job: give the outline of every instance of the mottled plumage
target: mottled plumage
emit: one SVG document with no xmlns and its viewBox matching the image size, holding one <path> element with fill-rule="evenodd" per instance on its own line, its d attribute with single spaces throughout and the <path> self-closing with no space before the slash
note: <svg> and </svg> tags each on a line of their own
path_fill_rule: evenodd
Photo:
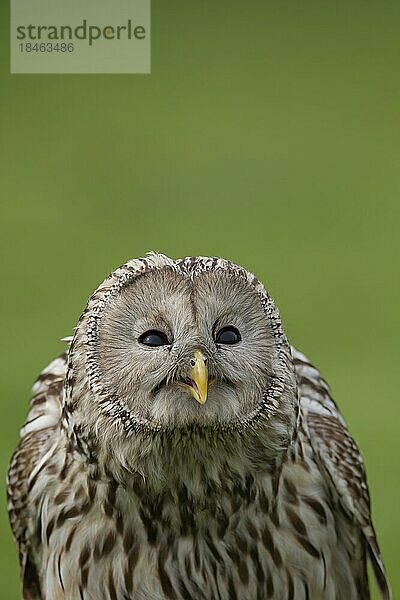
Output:
<svg viewBox="0 0 400 600">
<path fill-rule="evenodd" d="M 24 599 L 179 599 L 366 600 L 369 596 L 366 563 L 370 558 L 382 598 L 389 599 L 390 593 L 371 520 L 368 489 L 362 459 L 322 377 L 305 356 L 289 346 L 274 304 L 256 277 L 224 259 L 191 258 L 175 261 L 154 253 L 146 258 L 130 261 L 111 274 L 93 294 L 79 322 L 67 352 L 48 366 L 34 385 L 32 406 L 9 470 L 8 491 L 11 526 L 19 547 Z"/>
</svg>

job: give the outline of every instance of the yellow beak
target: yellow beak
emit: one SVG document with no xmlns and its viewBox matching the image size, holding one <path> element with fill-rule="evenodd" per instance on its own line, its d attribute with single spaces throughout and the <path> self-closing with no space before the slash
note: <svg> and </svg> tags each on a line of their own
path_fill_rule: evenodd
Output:
<svg viewBox="0 0 400 600">
<path fill-rule="evenodd" d="M 188 387 L 191 394 L 202 406 L 207 401 L 208 383 L 208 372 L 202 352 L 199 350 L 195 350 L 194 354 L 194 358 L 192 361 L 192 367 L 188 373 L 189 382 L 185 384 Z"/>
</svg>

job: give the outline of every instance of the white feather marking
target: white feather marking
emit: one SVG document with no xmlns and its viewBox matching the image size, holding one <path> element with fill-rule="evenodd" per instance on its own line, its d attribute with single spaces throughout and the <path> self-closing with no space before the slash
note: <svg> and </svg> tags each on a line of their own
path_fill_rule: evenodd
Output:
<svg viewBox="0 0 400 600">
<path fill-rule="evenodd" d="M 29 483 L 34 479 L 36 475 L 41 469 L 45 463 L 53 454 L 58 443 L 58 439 L 44 455 L 43 455 L 38 463 L 32 471 L 29 477 Z"/>
<path fill-rule="evenodd" d="M 31 432 L 36 431 L 50 427 L 54 425 L 58 420 L 58 418 L 55 420 L 53 415 L 49 414 L 44 414 L 34 419 L 29 423 L 24 426 L 21 431 L 21 437 L 23 437 Z"/>
<path fill-rule="evenodd" d="M 328 409 L 326 405 L 321 404 L 320 402 L 306 396 L 302 396 L 301 403 L 302 401 L 302 405 L 310 411 L 320 415 L 327 416 L 332 416 L 332 411 Z"/>
<path fill-rule="evenodd" d="M 42 374 L 47 374 L 51 373 L 51 374 L 60 376 L 64 376 L 66 369 L 66 364 L 64 359 L 59 357 L 58 357 L 49 364 L 42 372 Z"/>
</svg>

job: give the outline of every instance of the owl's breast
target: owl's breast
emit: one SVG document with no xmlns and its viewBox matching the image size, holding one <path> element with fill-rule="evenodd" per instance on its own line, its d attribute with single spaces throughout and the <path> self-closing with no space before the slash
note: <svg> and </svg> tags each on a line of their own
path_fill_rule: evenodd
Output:
<svg viewBox="0 0 400 600">
<path fill-rule="evenodd" d="M 75 472 L 73 486 L 80 492 L 70 497 L 67 492 L 72 482 L 65 481 L 65 488 L 58 491 L 58 498 L 47 497 L 41 506 L 46 506 L 47 527 L 43 527 L 45 538 L 41 554 L 41 582 L 47 598 L 91 598 L 196 599 L 267 598 L 279 600 L 285 597 L 323 599 L 337 598 L 338 590 L 343 589 L 346 598 L 358 598 L 353 571 L 349 558 L 350 551 L 362 553 L 361 545 L 340 533 L 349 529 L 344 516 L 335 514 L 318 473 L 310 464 L 306 469 L 296 463 L 284 466 L 278 487 L 268 474 L 247 476 L 233 486 L 216 487 L 209 484 L 200 498 L 184 485 L 157 495 L 143 493 L 143 489 L 123 488 L 115 483 L 88 480 L 83 472 Z"/>
</svg>

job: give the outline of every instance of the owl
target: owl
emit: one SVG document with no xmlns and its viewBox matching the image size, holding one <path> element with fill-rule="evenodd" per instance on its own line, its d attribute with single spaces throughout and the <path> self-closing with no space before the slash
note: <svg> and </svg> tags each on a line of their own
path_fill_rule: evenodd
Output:
<svg viewBox="0 0 400 600">
<path fill-rule="evenodd" d="M 9 470 L 8 491 L 10 521 L 19 550 L 23 599 L 58 600 L 166 600 L 366 600 L 369 596 L 367 561 L 371 562 L 382 599 L 391 596 L 370 514 L 370 502 L 363 461 L 323 378 L 304 355 L 289 345 L 275 303 L 255 276 L 223 258 L 192 257 L 176 260 L 153 253 L 142 259 L 130 260 L 107 277 L 90 298 L 70 341 L 68 351 L 48 365 L 34 385 L 31 408 Z"/>
</svg>

